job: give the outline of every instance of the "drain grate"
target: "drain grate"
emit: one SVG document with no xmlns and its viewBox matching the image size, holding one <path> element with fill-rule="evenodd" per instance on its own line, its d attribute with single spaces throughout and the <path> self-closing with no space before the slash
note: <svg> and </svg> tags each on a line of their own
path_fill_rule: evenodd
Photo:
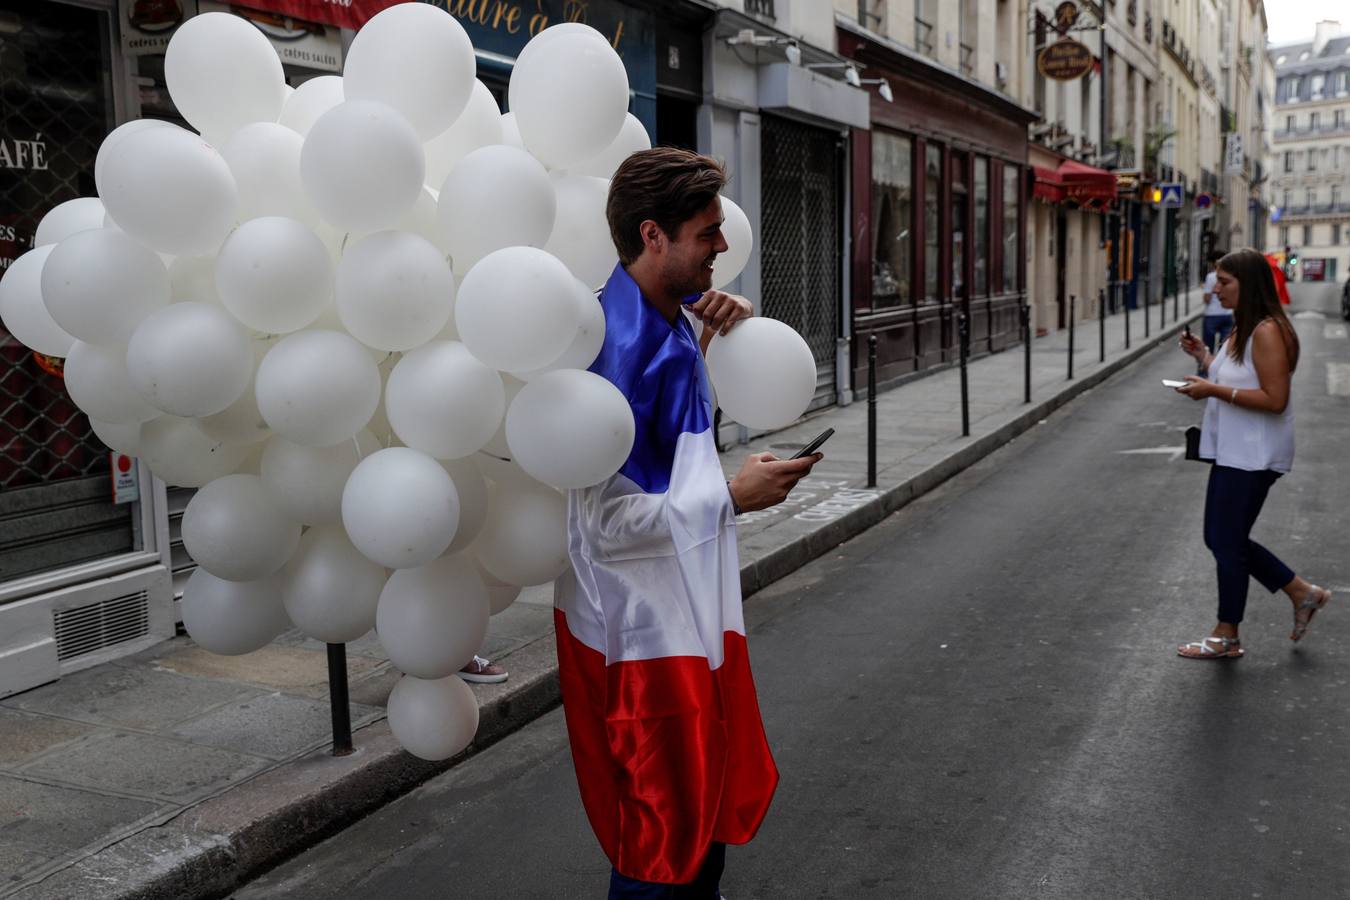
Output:
<svg viewBox="0 0 1350 900">
<path fill-rule="evenodd" d="M 62 661 L 95 652 L 111 646 L 146 636 L 149 632 L 149 599 L 146 590 L 136 593 L 53 612 L 55 638 L 57 643 L 57 658 Z"/>
</svg>

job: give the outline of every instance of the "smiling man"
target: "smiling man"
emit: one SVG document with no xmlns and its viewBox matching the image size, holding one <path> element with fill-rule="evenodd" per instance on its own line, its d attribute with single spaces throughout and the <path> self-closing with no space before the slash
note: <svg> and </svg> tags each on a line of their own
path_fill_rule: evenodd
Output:
<svg viewBox="0 0 1350 900">
<path fill-rule="evenodd" d="M 821 457 L 777 461 L 770 453 L 751 454 L 732 482 L 725 481 L 714 443 L 712 397 L 701 350 L 752 312 L 748 300 L 711 289 L 715 257 L 726 250 L 719 196 L 726 174 L 715 160 L 676 148 L 657 148 L 629 156 L 612 179 L 606 214 L 620 260 L 600 296 L 606 323 L 605 343 L 591 370 L 613 382 L 630 401 L 636 427 L 633 450 L 617 475 L 595 487 L 568 492 L 568 525 L 572 570 L 556 585 L 555 618 L 563 701 L 582 800 L 593 829 L 612 864 L 610 898 L 718 898 L 726 844 L 743 844 L 755 836 L 779 779 L 762 726 L 746 648 L 734 522 L 737 513 L 777 505 Z"/>
</svg>

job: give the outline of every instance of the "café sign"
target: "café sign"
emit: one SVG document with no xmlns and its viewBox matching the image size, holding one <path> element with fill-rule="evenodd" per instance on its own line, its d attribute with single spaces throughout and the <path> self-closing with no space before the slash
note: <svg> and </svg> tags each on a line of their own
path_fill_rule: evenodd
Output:
<svg viewBox="0 0 1350 900">
<path fill-rule="evenodd" d="M 1093 53 L 1083 44 L 1073 39 L 1063 38 L 1052 43 L 1041 49 L 1037 56 L 1037 69 L 1044 77 L 1059 81 L 1072 81 L 1083 77 L 1093 70 L 1094 62 Z"/>
</svg>

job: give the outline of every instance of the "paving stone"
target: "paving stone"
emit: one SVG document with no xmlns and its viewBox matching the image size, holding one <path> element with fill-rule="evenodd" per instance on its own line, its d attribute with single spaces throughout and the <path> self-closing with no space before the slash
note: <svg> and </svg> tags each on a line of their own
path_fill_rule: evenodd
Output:
<svg viewBox="0 0 1350 900">
<path fill-rule="evenodd" d="M 22 773 L 70 784 L 183 803 L 202 797 L 227 784 L 266 767 L 267 761 L 258 757 L 162 737 L 124 732 L 109 732 L 54 752 L 22 767 Z"/>
<path fill-rule="evenodd" d="M 331 740 L 332 731 L 330 709 L 327 702 L 275 693 L 229 704 L 175 729 L 174 735 L 193 742 L 279 759 L 287 758 L 306 748 Z M 354 728 L 377 717 L 383 710 L 354 703 L 349 707 Z"/>
<path fill-rule="evenodd" d="M 97 726 L 46 716 L 31 714 L 12 709 L 0 708 L 0 768 L 16 765 L 51 748 L 78 738 L 95 730 Z"/>
<path fill-rule="evenodd" d="M 150 801 L 109 796 L 67 786 L 51 785 L 0 775 L 0 873 L 14 881 L 52 861 L 127 828 L 165 808 L 163 804 Z M 5 889 L 0 881 L 0 894 Z"/>
<path fill-rule="evenodd" d="M 255 652 L 240 656 L 220 656 L 193 644 L 158 659 L 161 667 L 175 672 L 205 678 L 224 679 L 261 686 L 269 689 L 295 692 L 301 689 L 317 687 L 326 692 L 327 674 L 326 650 L 314 650 L 280 644 L 272 644 Z M 348 656 L 348 679 L 355 679 L 375 669 L 381 664 L 380 660 Z"/>
<path fill-rule="evenodd" d="M 89 722 L 151 730 L 161 729 L 201 712 L 208 708 L 248 693 L 248 689 L 234 683 L 183 677 L 172 672 L 150 668 L 128 668 L 116 666 L 98 666 L 0 701 L 0 706 Z"/>
</svg>

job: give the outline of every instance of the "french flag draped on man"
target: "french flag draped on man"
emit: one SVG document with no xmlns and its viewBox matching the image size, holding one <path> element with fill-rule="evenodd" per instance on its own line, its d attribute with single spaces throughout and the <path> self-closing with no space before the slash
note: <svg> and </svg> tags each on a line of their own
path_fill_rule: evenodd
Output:
<svg viewBox="0 0 1350 900">
<path fill-rule="evenodd" d="M 632 452 L 618 474 L 594 487 L 568 492 L 571 571 L 555 587 L 555 617 L 562 692 L 581 796 L 593 829 L 618 873 L 647 882 L 684 883 L 694 879 L 712 841 L 743 844 L 755 836 L 779 780 L 762 725 L 747 653 L 733 510 L 712 434 L 712 395 L 695 331 L 683 315 L 668 323 L 620 264 L 600 295 L 606 322 L 605 343 L 591 370 L 614 383 L 630 401 L 637 430 Z"/>
</svg>

